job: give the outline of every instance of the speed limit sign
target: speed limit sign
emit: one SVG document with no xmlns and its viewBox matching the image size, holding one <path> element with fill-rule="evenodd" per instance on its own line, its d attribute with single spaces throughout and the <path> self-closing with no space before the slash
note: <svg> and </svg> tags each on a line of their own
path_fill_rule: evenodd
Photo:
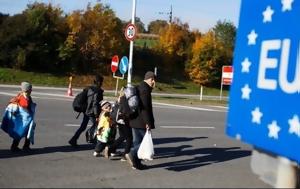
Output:
<svg viewBox="0 0 300 189">
<path fill-rule="evenodd" d="M 137 30 L 136 26 L 133 24 L 128 24 L 126 27 L 125 32 L 125 36 L 128 41 L 132 41 L 134 40 L 136 36 Z"/>
</svg>

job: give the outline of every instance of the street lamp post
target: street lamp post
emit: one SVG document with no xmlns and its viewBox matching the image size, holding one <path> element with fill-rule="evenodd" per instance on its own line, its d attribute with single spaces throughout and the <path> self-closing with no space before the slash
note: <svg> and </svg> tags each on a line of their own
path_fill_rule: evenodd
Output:
<svg viewBox="0 0 300 189">
<path fill-rule="evenodd" d="M 129 60 L 128 70 L 127 85 L 130 86 L 131 86 L 132 69 L 132 65 L 133 53 L 133 48 L 134 42 L 132 39 L 130 42 Z M 132 16 L 131 23 L 134 24 L 135 24 L 136 7 L 136 0 L 133 0 L 132 11 Z"/>
</svg>

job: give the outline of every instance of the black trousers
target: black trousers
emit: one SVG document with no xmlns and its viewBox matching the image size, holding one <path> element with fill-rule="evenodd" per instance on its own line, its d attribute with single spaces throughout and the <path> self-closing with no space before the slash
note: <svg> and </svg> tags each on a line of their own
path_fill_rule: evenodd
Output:
<svg viewBox="0 0 300 189">
<path fill-rule="evenodd" d="M 19 144 L 21 140 L 22 139 L 14 139 L 11 146 L 11 149 L 15 149 L 18 148 Z M 30 144 L 30 140 L 25 137 L 25 141 L 23 147 L 24 148 L 29 148 Z"/>
<path fill-rule="evenodd" d="M 92 126 L 96 125 L 94 126 L 98 127 L 97 126 L 96 118 L 91 116 L 86 116 L 88 115 L 84 114 L 81 125 L 80 126 L 77 130 L 74 135 L 71 139 L 70 141 L 74 142 L 78 142 L 77 141 L 83 131 L 84 132 L 86 129 L 89 121 L 93 122 L 92 123 Z"/>
<path fill-rule="evenodd" d="M 95 152 L 100 153 L 102 152 L 107 145 L 107 143 L 104 143 L 98 140 L 97 141 L 95 148 Z"/>
<path fill-rule="evenodd" d="M 110 145 L 109 146 L 111 152 L 117 151 L 116 150 L 125 140 L 124 154 L 126 154 L 130 152 L 132 145 L 133 139 L 131 126 L 130 128 L 128 125 L 118 124 L 119 137 Z"/>
</svg>

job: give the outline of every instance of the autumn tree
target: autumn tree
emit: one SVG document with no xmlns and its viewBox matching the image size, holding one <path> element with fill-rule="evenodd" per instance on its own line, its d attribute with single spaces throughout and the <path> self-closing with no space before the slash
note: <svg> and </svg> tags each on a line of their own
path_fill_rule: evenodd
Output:
<svg viewBox="0 0 300 189">
<path fill-rule="evenodd" d="M 27 9 L 23 13 L 27 16 L 28 32 L 27 38 L 28 45 L 26 49 L 28 62 L 27 63 L 28 68 L 50 72 L 59 72 L 60 67 L 62 69 L 58 55 L 59 53 L 58 49 L 63 43 L 68 31 L 62 9 L 51 4 L 37 3 L 33 4 L 29 4 Z"/>
<path fill-rule="evenodd" d="M 168 26 L 168 22 L 164 20 L 154 20 L 156 21 L 151 21 L 148 26 L 148 33 L 154 34 L 158 34 L 162 31 L 161 30 Z"/>
<path fill-rule="evenodd" d="M 229 59 L 232 59 L 234 47 L 236 35 L 236 28 L 233 23 L 225 20 L 226 21 L 218 21 L 216 25 L 214 26 L 212 30 L 214 31 L 215 35 L 216 38 L 221 42 L 224 47 L 224 52 L 225 50 Z"/>
<path fill-rule="evenodd" d="M 143 23 L 139 17 L 135 17 L 135 25 L 137 29 L 137 32 L 140 33 L 145 33 L 146 32 L 145 28 L 145 24 Z"/>
<path fill-rule="evenodd" d="M 164 51 L 164 52 L 172 55 L 175 54 L 182 56 L 186 53 L 188 48 L 190 44 L 190 38 L 189 25 L 186 23 L 183 24 L 179 19 L 174 19 L 174 23 L 173 21 L 169 26 L 162 29 L 160 33 L 159 44 L 159 48 Z"/>
<path fill-rule="evenodd" d="M 67 33 L 61 9 L 50 4 L 47 5 L 42 3 L 34 3 L 28 5 L 26 9 L 20 14 L 4 19 L 0 29 L 0 64 L 4 66 L 9 67 L 34 71 L 48 71 L 46 72 L 56 71 L 59 65 L 58 54 L 57 50 L 61 42 L 62 44 Z"/>
<path fill-rule="evenodd" d="M 107 62 L 115 54 L 121 54 L 126 48 L 126 41 L 123 34 L 123 25 L 120 19 L 116 17 L 112 9 L 109 8 L 109 6 L 105 6 L 98 2 L 94 7 L 91 7 L 90 4 L 87 6 L 87 10 L 83 12 L 81 11 L 75 11 L 67 17 L 67 21 L 70 31 L 68 36 L 63 47 L 60 48 L 60 55 L 62 59 L 70 59 L 68 60 L 77 63 L 78 70 L 82 72 L 91 71 L 97 68 L 100 69 L 101 67 L 101 63 Z M 77 56 L 80 54 L 83 59 Z M 73 58 L 78 57 L 75 59 Z"/>
<path fill-rule="evenodd" d="M 192 48 L 192 58 L 187 67 L 187 71 L 191 79 L 196 83 L 200 85 L 208 86 L 212 87 L 217 85 L 220 81 L 221 71 L 222 65 L 224 64 L 223 60 L 224 54 L 223 47 L 221 42 L 217 40 L 213 31 L 210 31 L 200 37 L 198 36 L 195 41 Z"/>
</svg>

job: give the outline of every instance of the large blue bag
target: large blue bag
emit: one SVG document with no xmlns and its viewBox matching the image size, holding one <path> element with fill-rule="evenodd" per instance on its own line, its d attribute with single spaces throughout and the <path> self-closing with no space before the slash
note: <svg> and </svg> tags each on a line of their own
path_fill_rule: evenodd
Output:
<svg viewBox="0 0 300 189">
<path fill-rule="evenodd" d="M 31 107 L 32 109 L 32 113 L 29 113 L 28 110 L 21 107 L 16 104 L 10 103 L 6 108 L 3 117 L 1 127 L 2 130 L 9 134 L 9 136 L 13 138 L 14 139 L 20 139 L 24 137 L 31 138 L 31 142 L 33 143 L 32 137 L 34 129 L 33 127 L 35 126 L 33 118 L 34 118 L 36 104 L 34 102 Z M 30 131 L 29 133 L 27 132 Z M 30 135 L 25 135 L 28 134 Z"/>
</svg>

